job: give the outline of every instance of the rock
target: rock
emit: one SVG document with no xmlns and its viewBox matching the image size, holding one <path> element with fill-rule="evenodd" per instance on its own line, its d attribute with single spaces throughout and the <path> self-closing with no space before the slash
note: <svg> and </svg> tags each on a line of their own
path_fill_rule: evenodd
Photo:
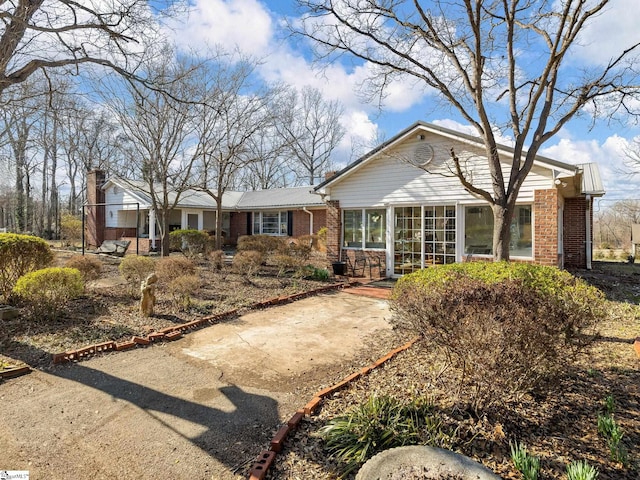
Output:
<svg viewBox="0 0 640 480">
<path fill-rule="evenodd" d="M 498 476 L 479 463 L 474 461 L 467 457 L 445 449 L 425 446 L 407 446 L 389 449 L 378 454 L 367 461 L 362 467 L 356 476 L 356 480 L 389 480 L 393 479 L 430 480 L 442 479 L 469 480 L 501 480 Z"/>
<path fill-rule="evenodd" d="M 10 320 L 15 318 L 18 317 L 19 312 L 17 308 L 13 307 L 6 305 L 8 306 L 0 306 L 0 320 Z"/>
</svg>

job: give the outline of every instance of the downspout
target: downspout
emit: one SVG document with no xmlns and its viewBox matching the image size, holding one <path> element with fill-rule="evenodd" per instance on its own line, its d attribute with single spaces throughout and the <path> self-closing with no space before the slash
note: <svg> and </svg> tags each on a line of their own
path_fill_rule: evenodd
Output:
<svg viewBox="0 0 640 480">
<path fill-rule="evenodd" d="M 592 243 L 591 220 L 591 195 L 587 194 L 586 197 L 586 211 L 585 215 L 586 235 L 586 266 L 587 270 L 592 270 Z"/>
<path fill-rule="evenodd" d="M 313 216 L 313 212 L 309 211 L 306 207 L 303 207 L 302 210 L 310 216 L 310 220 L 309 235 L 313 235 L 313 221 L 314 217 Z"/>
</svg>

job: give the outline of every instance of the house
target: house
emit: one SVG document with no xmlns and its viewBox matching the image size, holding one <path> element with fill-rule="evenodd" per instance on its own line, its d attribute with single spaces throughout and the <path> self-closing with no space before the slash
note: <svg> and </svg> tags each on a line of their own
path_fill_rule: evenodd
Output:
<svg viewBox="0 0 640 480">
<path fill-rule="evenodd" d="M 466 192 L 451 170 L 450 153 L 452 147 L 474 184 L 491 190 L 490 176 L 482 141 L 475 137 L 423 122 L 417 122 L 314 188 L 327 203 L 327 251 L 331 261 L 365 255 L 385 262 L 381 274 L 388 276 L 399 276 L 430 265 L 492 258 L 493 215 L 489 205 Z M 520 191 L 511 228 L 510 260 L 565 267 L 591 268 L 593 199 L 605 194 L 596 164 L 573 165 L 539 156 Z M 508 166 L 513 149 L 499 145 L 499 154 Z"/>
<path fill-rule="evenodd" d="M 312 193 L 312 186 L 244 192 L 229 191 L 223 195 L 222 216 L 224 243 L 233 246 L 241 235 L 262 234 L 291 237 L 313 234 L 326 225 L 326 206 L 319 195 Z M 157 229 L 149 227 L 156 224 L 156 215 L 152 207 L 152 202 L 144 183 L 113 177 L 107 179 L 104 171 L 96 170 L 87 173 L 87 203 L 85 207 L 86 223 L 86 244 L 90 247 L 96 247 L 106 240 L 131 240 L 140 254 L 161 248 Z M 216 227 L 216 205 L 214 199 L 204 191 L 188 190 L 180 194 L 177 207 L 170 212 L 169 229 L 196 229 L 214 232 Z M 169 192 L 169 202 L 175 201 L 175 192 Z"/>
</svg>

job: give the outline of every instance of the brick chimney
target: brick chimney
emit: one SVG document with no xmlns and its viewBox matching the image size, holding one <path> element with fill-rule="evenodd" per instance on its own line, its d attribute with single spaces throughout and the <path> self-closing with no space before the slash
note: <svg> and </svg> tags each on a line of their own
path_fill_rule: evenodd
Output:
<svg viewBox="0 0 640 480">
<path fill-rule="evenodd" d="M 330 179 L 335 176 L 337 172 L 334 170 L 329 171 L 325 172 L 324 176 L 324 180 L 326 181 Z"/>
<path fill-rule="evenodd" d="M 101 245 L 104 240 L 105 224 L 106 219 L 105 214 L 105 206 L 100 204 L 105 204 L 105 193 L 102 188 L 106 179 L 105 171 L 96 169 L 87 172 L 87 184 L 86 188 L 87 194 L 87 204 L 85 207 L 85 212 L 86 218 L 85 222 L 86 236 L 86 246 L 90 248 L 96 248 Z"/>
</svg>

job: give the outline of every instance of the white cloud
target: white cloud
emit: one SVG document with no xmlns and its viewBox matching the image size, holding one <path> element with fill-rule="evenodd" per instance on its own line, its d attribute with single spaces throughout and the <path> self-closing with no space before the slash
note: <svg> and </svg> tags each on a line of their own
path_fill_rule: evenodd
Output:
<svg viewBox="0 0 640 480">
<path fill-rule="evenodd" d="M 628 160 L 625 153 L 630 146 L 630 140 L 614 134 L 601 143 L 595 140 L 577 140 L 566 138 L 562 138 L 554 145 L 542 149 L 540 153 L 545 156 L 572 164 L 588 163 L 593 162 L 597 163 L 600 171 L 607 198 L 629 199 L 637 197 L 638 180 L 627 174 L 629 167 L 625 164 Z"/>
<path fill-rule="evenodd" d="M 611 59 L 619 55 L 623 50 L 640 41 L 637 25 L 637 15 L 633 14 L 638 10 L 638 0 L 616 0 L 610 2 L 598 16 L 593 18 L 584 29 L 579 37 L 581 46 L 573 51 L 583 60 L 589 62 L 606 63 Z"/>
<path fill-rule="evenodd" d="M 190 14 L 187 18 L 170 22 L 168 26 L 171 31 L 170 35 L 181 48 L 194 50 L 221 45 L 228 50 L 238 49 L 246 54 L 261 57 L 267 52 L 273 39 L 273 25 L 270 13 L 262 3 L 256 0 L 194 0 Z"/>
</svg>

